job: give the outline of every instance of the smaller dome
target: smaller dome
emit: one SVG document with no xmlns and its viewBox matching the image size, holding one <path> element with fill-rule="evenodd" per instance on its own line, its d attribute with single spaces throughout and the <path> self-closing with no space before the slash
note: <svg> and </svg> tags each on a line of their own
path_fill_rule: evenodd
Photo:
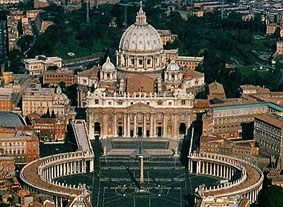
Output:
<svg viewBox="0 0 283 207">
<path fill-rule="evenodd" d="M 102 70 L 115 70 L 115 66 L 114 65 L 111 61 L 109 57 L 110 56 L 108 56 L 105 63 L 102 65 Z"/>
<path fill-rule="evenodd" d="M 179 68 L 178 64 L 175 63 L 175 59 L 174 61 L 173 59 L 167 67 L 167 70 L 176 71 L 180 70 L 179 69 Z"/>
</svg>

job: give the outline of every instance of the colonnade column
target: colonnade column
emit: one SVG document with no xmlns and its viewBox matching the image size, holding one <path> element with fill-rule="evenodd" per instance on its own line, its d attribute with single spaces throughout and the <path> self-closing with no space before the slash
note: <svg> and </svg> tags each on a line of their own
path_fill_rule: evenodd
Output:
<svg viewBox="0 0 283 207">
<path fill-rule="evenodd" d="M 136 133 L 137 121 L 137 115 L 138 114 L 134 113 L 134 137 L 138 136 L 137 135 Z"/>
<path fill-rule="evenodd" d="M 147 114 L 143 113 L 143 122 L 144 120 L 143 125 L 143 137 L 146 137 L 146 123 L 147 119 L 146 121 L 147 117 Z"/>
<path fill-rule="evenodd" d="M 102 112 L 103 116 L 103 121 L 102 125 L 103 131 L 102 137 L 105 138 L 107 134 L 107 126 L 106 113 L 104 112 Z"/>
<path fill-rule="evenodd" d="M 174 129 L 173 135 L 174 137 L 177 136 L 177 130 L 178 132 L 177 127 L 177 114 L 175 113 L 173 113 L 174 119 L 174 124 L 173 131 Z"/>
<path fill-rule="evenodd" d="M 157 115 L 155 112 L 154 117 L 154 122 L 153 126 L 154 132 L 154 137 L 158 136 L 157 135 L 156 130 L 157 132 Z"/>
<path fill-rule="evenodd" d="M 154 117 L 153 113 L 150 113 L 150 136 L 153 137 L 154 135 Z"/>
<path fill-rule="evenodd" d="M 115 137 L 118 136 L 117 131 L 117 113 L 114 113 L 114 135 Z"/>
<path fill-rule="evenodd" d="M 127 114 L 127 118 L 128 120 L 127 125 L 128 135 L 130 138 L 130 114 Z"/>
<path fill-rule="evenodd" d="M 126 118 L 127 114 L 125 113 L 123 113 L 123 136 L 126 137 L 127 137 L 127 119 L 126 121 L 127 116 Z"/>
<path fill-rule="evenodd" d="M 166 120 L 166 114 L 164 111 L 163 116 L 163 137 L 166 137 L 167 135 L 167 130 L 166 125 L 167 127 Z"/>
</svg>

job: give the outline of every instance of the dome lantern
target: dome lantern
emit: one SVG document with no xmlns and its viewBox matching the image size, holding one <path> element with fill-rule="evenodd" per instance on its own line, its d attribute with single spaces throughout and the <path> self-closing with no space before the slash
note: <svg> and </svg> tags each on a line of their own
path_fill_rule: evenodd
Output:
<svg viewBox="0 0 283 207">
<path fill-rule="evenodd" d="M 142 1 L 140 1 L 140 8 L 139 12 L 137 12 L 136 20 L 136 24 L 139 25 L 147 25 L 146 17 L 145 13 L 142 8 Z"/>
</svg>

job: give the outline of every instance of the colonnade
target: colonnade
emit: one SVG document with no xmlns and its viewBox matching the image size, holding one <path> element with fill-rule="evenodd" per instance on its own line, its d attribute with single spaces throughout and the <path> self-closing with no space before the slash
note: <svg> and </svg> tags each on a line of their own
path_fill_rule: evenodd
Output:
<svg viewBox="0 0 283 207">
<path fill-rule="evenodd" d="M 200 160 L 196 162 L 196 167 L 197 168 L 193 169 L 193 160 L 190 159 L 189 162 L 188 169 L 190 173 L 202 174 L 207 175 L 219 177 L 224 178 L 228 180 L 231 180 L 236 170 L 234 167 L 228 165 L 224 165 L 220 163 L 215 162 L 211 162 Z"/>
<path fill-rule="evenodd" d="M 86 161 L 84 160 L 80 160 L 78 161 L 74 161 L 68 162 L 68 161 L 60 163 L 46 167 L 42 172 L 42 176 L 44 180 L 49 181 L 56 178 L 64 176 L 82 173 L 86 173 Z"/>
<path fill-rule="evenodd" d="M 53 196 L 55 203 L 55 207 L 63 207 L 63 200 L 67 200 L 71 197 L 78 196 L 82 194 L 88 197 L 91 193 L 82 186 L 69 185 L 55 181 L 55 179 L 64 176 L 72 175 L 81 173 L 92 172 L 94 168 L 93 154 L 89 152 L 85 153 L 81 151 L 77 151 L 79 152 L 64 153 L 41 158 L 30 163 L 25 166 L 22 170 L 20 174 L 21 179 L 25 184 L 26 188 L 39 193 L 42 193 Z"/>
<path fill-rule="evenodd" d="M 210 197 L 226 197 L 233 196 L 237 195 L 247 197 L 252 204 L 257 200 L 257 196 L 262 187 L 264 176 L 262 171 L 256 166 L 246 161 L 241 159 L 218 154 L 206 153 L 195 153 L 188 156 L 188 169 L 190 173 L 202 174 L 222 178 L 228 180 L 227 182 L 221 183 L 217 186 L 206 187 L 204 186 L 200 186 L 197 191 L 201 198 Z M 237 171 L 241 177 L 234 176 Z M 249 182 L 250 183 L 245 185 L 245 182 Z"/>
</svg>

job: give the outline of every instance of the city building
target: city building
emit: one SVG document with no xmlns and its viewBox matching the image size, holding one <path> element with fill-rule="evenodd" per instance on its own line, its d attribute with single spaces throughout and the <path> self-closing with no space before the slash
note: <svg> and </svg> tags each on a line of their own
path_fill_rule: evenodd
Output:
<svg viewBox="0 0 283 207">
<path fill-rule="evenodd" d="M 7 33 L 7 26 L 6 21 L 2 21 L 4 20 L 0 21 L 0 56 L 2 56 L 2 58 L 0 58 L 0 64 L 4 63 L 1 61 L 5 59 L 3 58 L 7 53 L 7 48 L 8 50 L 7 43 L 8 39 L 6 38 L 8 38 Z"/>
<path fill-rule="evenodd" d="M 250 130 L 252 126 L 254 119 L 254 115 L 262 114 L 266 114 L 270 112 L 279 112 L 283 110 L 283 108 L 274 104 L 266 102 L 259 102 L 253 99 L 249 100 L 241 98 L 237 99 L 228 99 L 219 103 L 209 105 L 209 108 L 203 116 L 203 135 L 206 136 L 213 133 L 228 139 L 235 138 L 242 138 L 244 132 L 244 135 L 249 134 L 249 132 L 244 130 Z M 253 137 L 244 137 L 250 139 Z M 250 136 L 252 136 L 252 132 L 250 132 Z"/>
<path fill-rule="evenodd" d="M 64 82 L 66 86 L 67 87 L 72 85 L 76 83 L 77 81 L 77 79 L 75 75 L 73 70 L 70 70 L 62 68 L 58 68 L 57 70 L 48 70 L 44 72 L 43 73 L 43 84 L 48 84 L 51 86 L 57 86 L 60 82 Z"/>
<path fill-rule="evenodd" d="M 259 148 L 255 146 L 255 141 L 251 140 L 229 140 L 219 136 L 215 135 L 211 134 L 213 135 L 206 136 L 202 136 L 200 140 L 200 152 L 215 153 L 232 156 L 235 157 L 242 159 L 248 160 L 252 160 L 254 156 L 259 154 Z"/>
<path fill-rule="evenodd" d="M 11 111 L 14 107 L 13 100 L 11 95 L 0 95 L 0 112 L 3 111 Z"/>
<path fill-rule="evenodd" d="M 35 28 L 37 32 L 41 34 L 42 33 L 44 33 L 49 26 L 54 25 L 54 22 L 47 18 L 48 19 L 42 18 L 44 17 L 41 14 L 37 15 L 37 16 L 34 22 L 35 24 Z"/>
<path fill-rule="evenodd" d="M 195 69 L 198 65 L 202 64 L 203 60 L 203 57 L 197 57 L 183 56 L 179 56 L 178 53 L 178 49 L 173 49 L 169 50 L 164 50 L 164 64 L 168 65 L 173 59 L 177 65 L 178 64 L 179 68 L 180 67 L 186 68 L 191 70 L 195 70 Z"/>
<path fill-rule="evenodd" d="M 13 157 L 6 157 L 0 156 L 0 180 L 1 180 L 5 179 L 9 177 L 13 177 L 15 174 L 15 161 Z"/>
<path fill-rule="evenodd" d="M 267 24 L 266 27 L 266 34 L 269 35 L 273 35 L 278 27 L 279 26 L 275 23 L 270 23 L 272 24 Z"/>
<path fill-rule="evenodd" d="M 7 19 L 8 39 L 8 47 L 9 51 L 16 49 L 20 49 L 18 45 L 17 44 L 18 39 L 23 36 L 29 35 L 33 36 L 34 34 L 32 27 L 33 16 L 32 18 L 30 18 L 26 15 L 28 14 L 24 14 L 24 11 L 18 10 L 11 10 L 9 15 L 7 15 Z M 20 22 L 22 26 L 22 31 L 21 31 L 18 30 L 18 26 Z M 30 17 L 30 13 L 28 13 L 29 15 Z M 21 34 L 20 32 L 21 32 L 23 33 Z"/>
<path fill-rule="evenodd" d="M 57 117 L 64 117 L 68 115 L 70 109 L 69 100 L 67 96 L 63 93 L 62 94 L 62 90 L 59 86 L 57 89 L 51 88 L 43 88 L 42 89 L 40 85 L 35 86 L 37 87 L 32 88 L 28 88 L 22 97 L 22 112 L 23 116 L 27 116 L 29 114 L 36 113 L 41 115 L 49 112 L 51 115 L 53 111 Z"/>
<path fill-rule="evenodd" d="M 19 111 L 20 109 L 21 108 L 17 107 L 20 101 L 22 95 L 25 90 L 30 86 L 32 81 L 30 76 L 27 74 L 13 74 L 13 72 L 3 72 L 2 81 L 0 85 L 0 111 L 9 111 L 13 110 L 15 111 Z"/>
<path fill-rule="evenodd" d="M 62 120 L 55 118 L 38 118 L 40 119 L 35 119 L 32 124 L 35 134 L 40 138 L 38 139 L 44 142 L 63 142 L 65 137 L 66 127 L 65 122 L 62 121 Z"/>
<path fill-rule="evenodd" d="M 0 155 L 3 156 L 13 157 L 15 159 L 15 163 L 18 164 L 25 164 L 39 158 L 39 142 L 38 138 L 34 133 L 32 129 L 29 129 L 25 127 L 20 128 L 10 127 L 1 127 L 0 130 Z"/>
<path fill-rule="evenodd" d="M 25 68 L 29 73 L 31 75 L 41 75 L 50 67 L 54 66 L 60 68 L 62 67 L 62 59 L 58 57 L 47 57 L 43 55 L 39 55 L 32 59 L 24 59 Z"/>
<path fill-rule="evenodd" d="M 215 81 L 215 82 L 212 83 L 208 85 L 209 91 L 208 100 L 212 100 L 214 99 L 225 100 L 226 98 L 226 96 L 225 91 L 223 85 Z"/>
<path fill-rule="evenodd" d="M 164 45 L 166 45 L 169 41 L 169 43 L 173 43 L 177 38 L 177 35 L 176 34 L 172 34 L 170 30 L 157 30 L 162 40 L 163 44 Z"/>
<path fill-rule="evenodd" d="M 87 92 L 92 88 L 96 88 L 98 85 L 99 81 L 98 74 L 101 67 L 93 66 L 95 67 L 90 68 L 90 69 L 79 72 L 78 71 L 77 78 L 77 84 L 79 85 L 77 91 L 77 106 L 80 107 L 84 107 L 86 106 L 86 102 Z"/>
<path fill-rule="evenodd" d="M 259 147 L 261 155 L 262 154 L 268 156 L 283 157 L 283 144 L 282 146 L 283 140 L 283 114 L 281 113 L 273 113 L 269 114 L 255 115 L 254 126 L 254 138 L 256 142 Z"/>
<path fill-rule="evenodd" d="M 283 55 L 283 41 L 277 41 L 276 46 L 276 55 Z"/>
<path fill-rule="evenodd" d="M 99 72 L 99 80 L 94 92 L 88 91 L 86 105 L 88 130 L 90 139 L 94 139 L 94 136 L 99 134 L 101 139 L 105 141 L 113 139 L 118 141 L 129 140 L 134 141 L 138 137 L 144 137 L 149 142 L 175 143 L 169 146 L 170 155 L 172 150 L 176 151 L 179 140 L 186 134 L 188 129 L 195 118 L 193 111 L 195 94 L 202 90 L 204 86 L 204 74 L 194 71 L 196 65 L 203 61 L 203 57 L 192 57 L 178 56 L 178 50 L 173 50 L 167 51 L 163 49 L 163 42 L 157 30 L 147 23 L 146 15 L 141 6 L 136 17 L 136 22 L 127 29 L 122 36 L 120 41 L 119 48 L 116 52 L 116 65 L 114 65 L 108 57 Z M 105 153 L 111 152 L 109 145 L 104 144 Z"/>
<path fill-rule="evenodd" d="M 121 1 L 122 0 L 90 0 L 90 8 L 97 7 L 100 5 L 105 4 L 115 4 Z"/>
<path fill-rule="evenodd" d="M 218 198 L 210 197 L 199 200 L 198 204 L 197 202 L 197 207 L 218 207 L 248 207 L 250 206 L 250 202 L 246 197 L 236 196 L 228 196 Z"/>
<path fill-rule="evenodd" d="M 35 9 L 40 8 L 48 7 L 49 6 L 49 2 L 46 0 L 35 0 L 34 3 L 34 7 Z"/>
<path fill-rule="evenodd" d="M 241 84 L 240 89 L 241 87 L 242 97 L 249 99 L 256 99 L 264 101 L 273 103 L 280 106 L 283 106 L 283 92 L 272 92 L 267 88 L 262 87 L 258 86 L 248 85 L 242 85 Z"/>
<path fill-rule="evenodd" d="M 21 0 L 0 0 L 0 5 L 16 4 L 18 4 L 23 1 Z"/>
<path fill-rule="evenodd" d="M 0 112 L 0 127 L 21 127 L 25 125 L 25 123 L 22 117 L 18 114 L 10 112 Z"/>
</svg>

